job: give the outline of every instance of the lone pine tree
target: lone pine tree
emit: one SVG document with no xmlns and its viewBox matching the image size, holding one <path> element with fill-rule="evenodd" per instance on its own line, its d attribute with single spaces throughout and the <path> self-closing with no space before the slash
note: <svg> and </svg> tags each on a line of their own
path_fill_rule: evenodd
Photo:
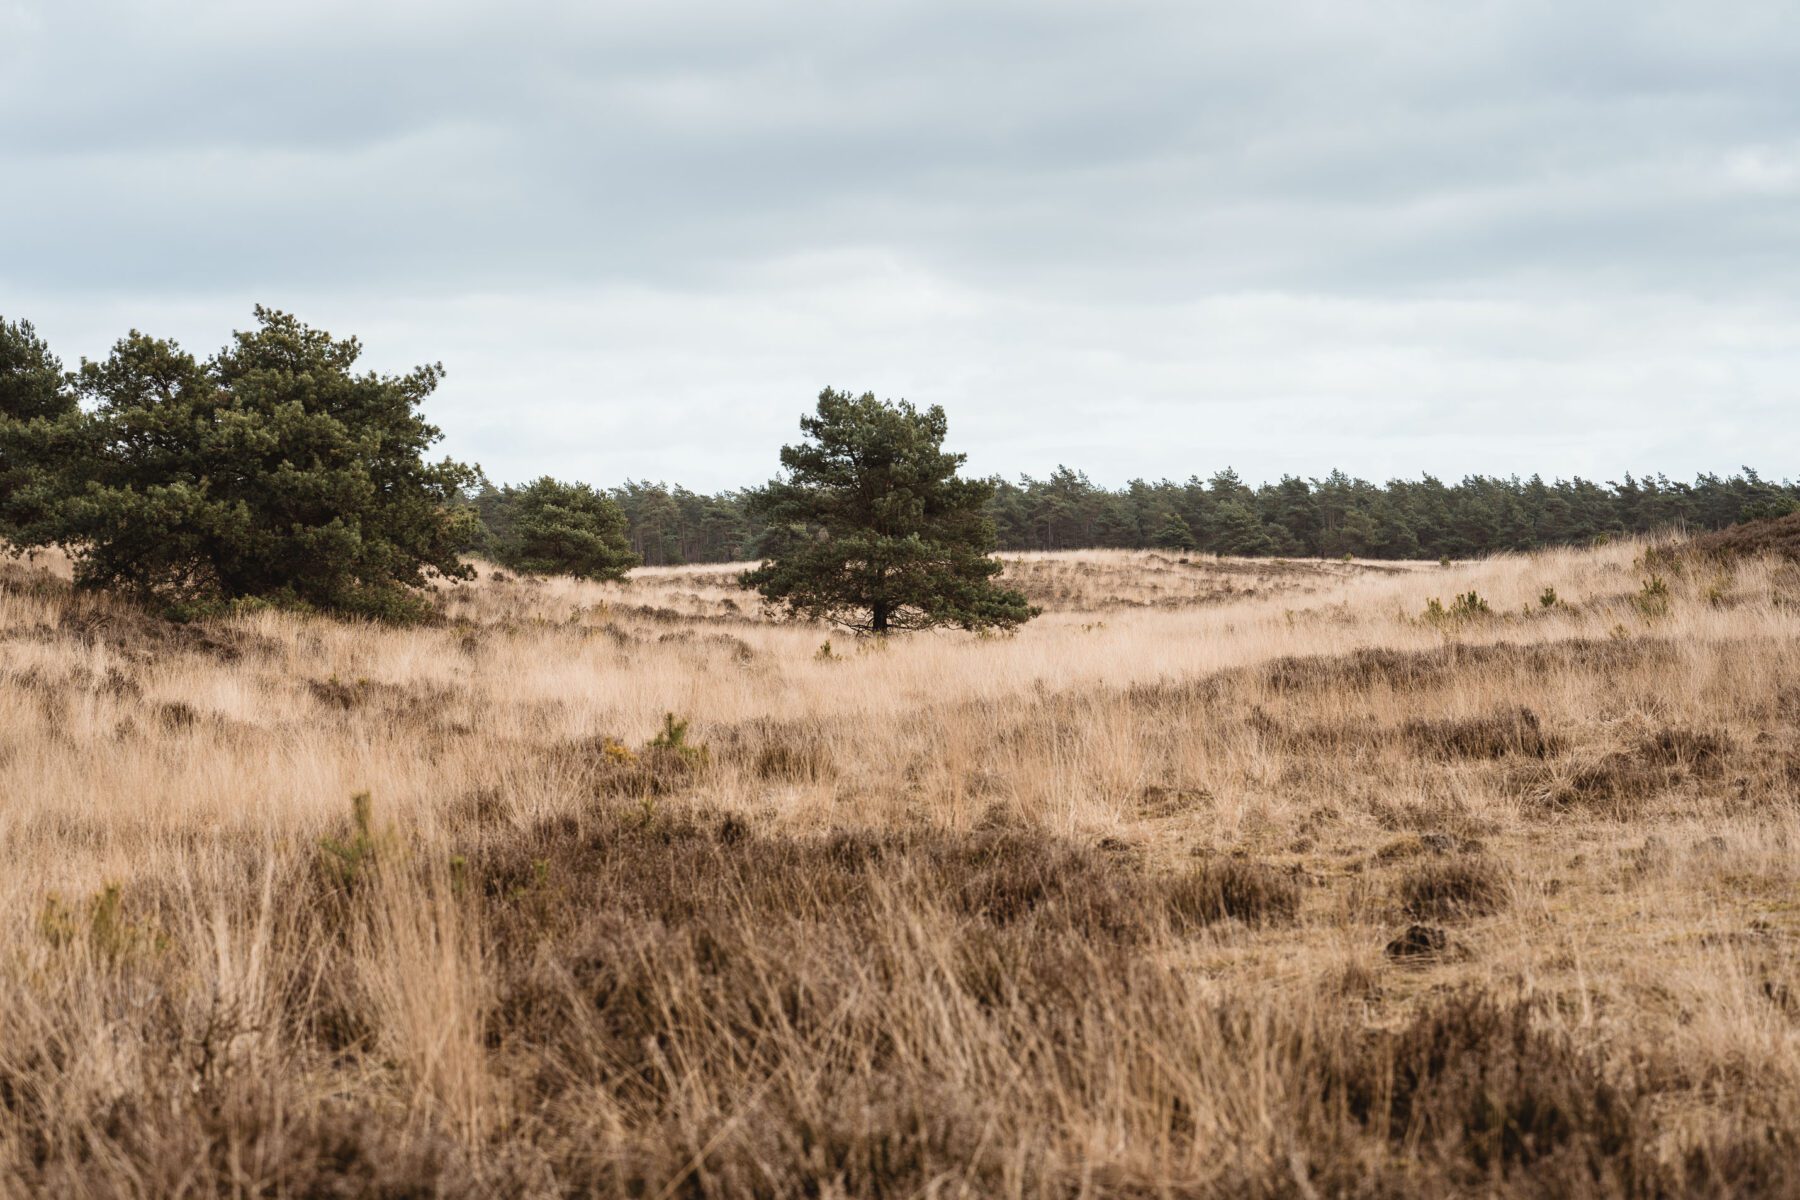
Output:
<svg viewBox="0 0 1800 1200">
<path fill-rule="evenodd" d="M 786 473 L 751 499 L 752 515 L 787 533 L 776 540 L 770 560 L 743 575 L 743 583 L 794 613 L 877 634 L 950 625 L 966 629 L 1012 628 L 1038 614 L 1021 593 L 995 584 L 1001 565 L 990 556 L 996 539 L 985 509 L 995 490 L 992 481 L 959 479 L 957 472 L 967 456 L 942 450 L 948 423 L 939 405 L 919 412 L 910 402 L 882 402 L 871 393 L 855 396 L 828 388 L 820 394 L 815 414 L 800 419 L 807 442 L 782 447 L 780 458 Z"/>
</svg>

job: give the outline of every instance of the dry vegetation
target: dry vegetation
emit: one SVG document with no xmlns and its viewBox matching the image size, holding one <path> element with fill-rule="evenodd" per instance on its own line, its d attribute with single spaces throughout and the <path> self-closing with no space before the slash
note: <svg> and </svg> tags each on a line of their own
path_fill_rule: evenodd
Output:
<svg viewBox="0 0 1800 1200">
<path fill-rule="evenodd" d="M 1229 562 L 1121 552 L 1008 558 L 1008 573 L 1050 610 L 1014 637 L 916 636 L 879 646 L 763 619 L 726 569 L 645 570 L 624 587 L 485 578 L 441 596 L 442 622 L 404 631 L 267 613 L 179 628 L 68 590 L 57 563 L 0 566 L 0 1193 L 26 1195 L 1790 1195 L 1800 1191 L 1800 582 L 1779 559 L 1672 559 L 1650 574 L 1641 544 L 1447 566 Z"/>
</svg>

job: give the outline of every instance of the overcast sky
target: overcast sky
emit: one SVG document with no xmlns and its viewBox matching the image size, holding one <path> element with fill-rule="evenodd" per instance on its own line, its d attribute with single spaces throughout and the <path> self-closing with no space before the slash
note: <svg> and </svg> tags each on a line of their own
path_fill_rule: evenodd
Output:
<svg viewBox="0 0 1800 1200">
<path fill-rule="evenodd" d="M 1513 2 L 832 2 L 484 3 L 0 0 L 0 315 L 32 318 L 70 365 L 135 327 L 210 353 L 263 302 L 366 343 L 368 363 L 386 371 L 441 359 L 450 375 L 428 408 L 452 452 L 506 482 L 546 473 L 607 485 L 634 476 L 711 489 L 763 481 L 823 385 L 943 405 L 973 471 L 1040 475 L 1065 462 L 1107 484 L 1235 467 L 1251 480 L 1341 468 L 1366 476 L 1729 470 L 1795 475 L 1800 445 L 1800 27 L 1793 3 Z"/>
</svg>

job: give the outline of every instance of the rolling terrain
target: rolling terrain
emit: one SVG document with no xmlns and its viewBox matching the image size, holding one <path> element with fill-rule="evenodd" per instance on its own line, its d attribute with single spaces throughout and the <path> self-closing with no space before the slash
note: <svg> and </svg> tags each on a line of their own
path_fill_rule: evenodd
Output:
<svg viewBox="0 0 1800 1200">
<path fill-rule="evenodd" d="M 505 576 L 440 590 L 434 623 L 398 629 L 265 610 L 183 626 L 71 588 L 53 556 L 0 566 L 0 1193 L 38 1195 L 1787 1195 L 1800 1191 L 1800 593 L 1795 566 L 1742 547 L 1731 560 L 1659 556 L 1643 541 L 1449 564 L 1227 559 L 1116 550 L 1006 556 L 1006 577 L 1046 612 L 1012 636 L 931 634 L 872 641 L 768 619 L 728 567 L 642 569 L 621 586 Z"/>
</svg>

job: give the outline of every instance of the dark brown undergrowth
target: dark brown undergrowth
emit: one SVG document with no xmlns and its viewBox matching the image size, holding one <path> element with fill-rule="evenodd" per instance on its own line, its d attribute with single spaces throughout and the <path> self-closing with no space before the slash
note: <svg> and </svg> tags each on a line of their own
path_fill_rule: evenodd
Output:
<svg viewBox="0 0 1800 1200">
<path fill-rule="evenodd" d="M 1427 920 L 1445 920 L 1489 915 L 1506 907 L 1511 879 L 1503 866 L 1482 855 L 1466 854 L 1444 859 L 1427 861 L 1408 870 L 1398 881 L 1395 897 L 1408 917 Z"/>
<path fill-rule="evenodd" d="M 1294 722 L 1276 718 L 1259 706 L 1253 706 L 1244 723 L 1266 743 L 1288 754 L 1308 757 L 1353 755 L 1360 751 L 1380 748 L 1393 740 L 1393 730 L 1366 716 L 1326 722 Z"/>
<path fill-rule="evenodd" d="M 1413 754 L 1436 759 L 1492 759 L 1513 755 L 1543 758 L 1563 752 L 1565 740 L 1545 731 L 1537 714 L 1524 705 L 1466 718 L 1414 718 L 1395 728 L 1383 725 L 1368 717 L 1353 717 L 1330 722 L 1286 722 L 1253 705 L 1244 722 L 1268 743 L 1288 753 L 1316 758 L 1321 755 L 1345 756 L 1402 742 Z"/>
<path fill-rule="evenodd" d="M 1538 807 L 1554 811 L 1594 811 L 1617 817 L 1627 817 L 1642 811 L 1648 803 L 1690 781 L 1709 781 L 1720 777 L 1733 747 L 1724 734 L 1676 728 L 1665 728 L 1637 740 L 1624 750 L 1614 751 L 1564 772 L 1546 769 L 1542 775 L 1522 777 L 1528 799 Z"/>
<path fill-rule="evenodd" d="M 1490 1196 L 1780 1194 L 1791 1178 L 1797 1113 L 1767 1105 L 1675 1141 L 1657 1116 L 1663 1091 L 1689 1086 L 1672 1066 L 1606 1059 L 1556 1031 L 1532 1005 L 1473 991 L 1428 1003 L 1396 1031 L 1370 1030 L 1352 1010 L 1260 994 L 1222 997 L 1195 977 L 1166 932 L 1231 917 L 1252 926 L 1294 919 L 1299 888 L 1270 865 L 1222 858 L 1175 882 L 1040 832 L 768 834 L 743 821 L 621 804 L 523 827 L 468 819 L 462 853 L 378 836 L 353 885 L 340 868 L 287 865 L 274 882 L 287 918 L 270 944 L 273 1005 L 256 1017 L 229 994 L 195 984 L 213 960 L 209 944 L 133 942 L 98 964 L 73 945 L 0 982 L 12 1019 L 0 1062 L 0 1169 L 21 1194 L 413 1196 L 572 1195 Z M 371 1001 L 368 955 L 383 912 L 430 913 L 443 902 L 480 930 L 483 1012 L 475 1036 L 488 1116 L 466 1119 L 392 1049 L 392 1013 Z M 1505 891 L 1497 872 L 1472 856 L 1408 879 L 1407 895 L 1441 912 L 1479 910 Z M 179 932 L 190 895 L 174 886 L 122 911 L 129 921 Z M 248 909 L 261 873 L 248 868 L 204 907 Z M 80 1004 L 60 1009 L 27 1002 L 56 977 L 81 981 Z M 355 844 L 356 821 L 332 841 Z"/>
<path fill-rule="evenodd" d="M 1536 713 L 1523 705 L 1477 717 L 1410 720 L 1402 726 L 1402 736 L 1418 753 L 1441 758 L 1496 758 L 1514 754 L 1542 758 L 1560 752 L 1564 746 L 1563 740 L 1545 732 Z"/>
<path fill-rule="evenodd" d="M 1410 691 L 1444 684 L 1473 669 L 1500 667 L 1534 675 L 1556 670 L 1609 672 L 1674 661 L 1674 648 L 1667 640 L 1647 638 L 1624 640 L 1579 638 L 1548 642 L 1449 643 L 1429 650 L 1409 651 L 1367 647 L 1347 654 L 1279 658 L 1263 670 L 1263 683 L 1274 693 L 1310 693 L 1344 689 L 1365 691 L 1378 686 Z"/>
<path fill-rule="evenodd" d="M 1664 1163 L 1651 1150 L 1649 1094 L 1627 1071 L 1616 1070 L 1540 1023 L 1532 1005 L 1472 990 L 1446 999 L 1392 1033 L 1372 1035 L 1338 1026 L 1339 1042 L 1325 1054 L 1324 1093 L 1354 1127 L 1378 1132 L 1440 1169 L 1439 1187 L 1478 1188 L 1485 1194 L 1633 1196 L 1724 1194 L 1747 1183 L 1774 1184 L 1788 1149 L 1748 1139 L 1730 1144 L 1721 1155 L 1711 1146 L 1686 1163 Z"/>
<path fill-rule="evenodd" d="M 34 566 L 16 554 L 5 549 L 0 549 L 0 591 L 31 598 L 66 600 L 73 589 L 69 583 L 45 570 Z"/>
<path fill-rule="evenodd" d="M 1294 920 L 1300 905 L 1300 889 L 1291 877 L 1264 863 L 1232 859 L 1223 859 L 1201 865 L 1189 874 L 1178 878 L 1169 885 L 1168 900 L 1171 922 L 1176 929 L 1184 930 L 1231 918 L 1252 925 Z"/>
<path fill-rule="evenodd" d="M 1677 565 L 1697 560 L 1728 563 L 1736 558 L 1771 556 L 1800 563 L 1800 512 L 1781 517 L 1761 519 L 1702 534 L 1650 550 L 1646 557 L 1652 565 Z"/>
</svg>

